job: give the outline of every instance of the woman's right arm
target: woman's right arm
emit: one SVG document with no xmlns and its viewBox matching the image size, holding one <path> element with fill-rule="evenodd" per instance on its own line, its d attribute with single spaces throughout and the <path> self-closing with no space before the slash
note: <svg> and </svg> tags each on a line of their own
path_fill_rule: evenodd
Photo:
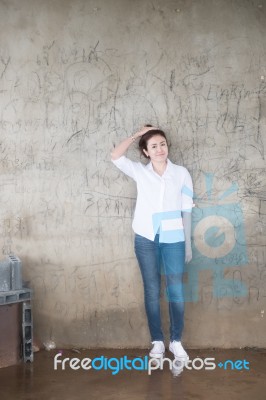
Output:
<svg viewBox="0 0 266 400">
<path fill-rule="evenodd" d="M 111 155 L 111 159 L 114 160 L 118 159 L 125 154 L 128 149 L 133 142 L 139 137 L 140 137 L 150 130 L 156 129 L 153 127 L 143 127 L 141 130 L 132 135 L 132 136 L 125 139 L 112 150 Z"/>
</svg>

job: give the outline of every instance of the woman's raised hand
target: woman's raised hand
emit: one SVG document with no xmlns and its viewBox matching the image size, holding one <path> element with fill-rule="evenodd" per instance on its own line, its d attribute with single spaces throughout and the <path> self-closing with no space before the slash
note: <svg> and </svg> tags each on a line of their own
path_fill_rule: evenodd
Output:
<svg viewBox="0 0 266 400">
<path fill-rule="evenodd" d="M 150 130 L 152 130 L 157 129 L 157 128 L 150 126 L 145 126 L 142 128 L 132 136 L 125 139 L 112 150 L 111 155 L 111 159 L 114 160 L 118 159 L 119 158 L 123 155 L 124 155 L 127 150 L 134 141 L 135 143 L 136 138 L 143 136 L 144 134 Z"/>
<path fill-rule="evenodd" d="M 141 128 L 134 136 L 136 137 L 140 137 L 144 135 L 146 133 L 151 130 L 153 130 L 158 129 L 152 126 L 145 126 Z"/>
</svg>

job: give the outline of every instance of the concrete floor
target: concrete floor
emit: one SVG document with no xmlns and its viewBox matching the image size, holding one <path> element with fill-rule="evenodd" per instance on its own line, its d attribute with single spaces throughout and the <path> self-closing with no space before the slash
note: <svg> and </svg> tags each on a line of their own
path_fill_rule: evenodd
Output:
<svg viewBox="0 0 266 400">
<path fill-rule="evenodd" d="M 34 363 L 21 364 L 0 369 L 0 400 L 78 400 L 99 399 L 118 400 L 122 399 L 133 400 L 154 400 L 161 399 L 170 400 L 174 399 L 195 400 L 207 399 L 214 400 L 266 400 L 266 350 L 243 349 L 245 350 L 189 350 L 190 359 L 211 357 L 215 357 L 215 363 L 223 362 L 229 359 L 234 360 L 246 360 L 250 369 L 238 370 L 225 369 L 217 367 L 213 370 L 191 370 L 185 369 L 179 376 L 175 377 L 167 365 L 163 370 L 155 370 L 149 376 L 147 371 L 135 371 L 124 370 L 115 375 L 109 370 L 72 370 L 69 366 L 64 370 L 54 370 L 54 357 L 59 350 L 43 351 L 35 353 Z M 120 358 L 126 355 L 131 359 L 138 357 L 143 357 L 147 354 L 146 350 L 74 350 L 62 350 L 62 357 L 78 358 L 82 359 L 88 357 L 92 359 L 102 355 L 107 358 L 114 357 Z M 165 357 L 172 358 L 167 351 Z M 199 366 L 201 362 L 197 361 L 194 365 Z"/>
</svg>

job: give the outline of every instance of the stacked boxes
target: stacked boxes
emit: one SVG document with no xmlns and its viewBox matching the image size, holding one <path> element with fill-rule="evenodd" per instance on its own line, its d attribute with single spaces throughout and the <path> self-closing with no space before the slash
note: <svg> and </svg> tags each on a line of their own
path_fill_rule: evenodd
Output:
<svg viewBox="0 0 266 400">
<path fill-rule="evenodd" d="M 22 336 L 22 355 L 24 361 L 33 361 L 33 326 L 31 304 L 32 290 L 28 288 L 23 287 L 22 280 L 22 264 L 20 259 L 14 255 L 9 255 L 6 260 L 0 262 L 0 311 L 4 311 L 0 315 L 7 315 L 6 312 L 10 312 L 8 307 L 15 306 L 15 303 L 22 303 L 22 314 L 18 321 L 17 315 L 13 314 L 13 323 L 10 319 L 8 329 L 14 331 L 18 323 L 21 325 L 22 320 L 22 333 L 17 337 L 18 342 Z M 14 345 L 12 349 L 10 347 L 10 353 L 15 353 L 17 346 Z M 3 340 L 0 340 L 1 344 L 3 341 L 3 349 L 8 345 L 8 340 L 5 347 L 4 339 L 6 339 L 3 336 Z M 3 321 L 0 321 L 0 325 L 4 326 L 6 322 L 4 317 Z M 0 367 L 4 365 L 0 363 Z M 0 357 L 2 352 L 0 350 Z M 0 334 L 1 336 L 1 329 Z"/>
<path fill-rule="evenodd" d="M 27 288 L 23 288 L 22 281 L 22 265 L 21 261 L 17 256 L 13 255 L 8 255 L 6 260 L 0 262 L 0 305 L 9 304 L 26 301 L 31 299 L 31 290 Z"/>
</svg>

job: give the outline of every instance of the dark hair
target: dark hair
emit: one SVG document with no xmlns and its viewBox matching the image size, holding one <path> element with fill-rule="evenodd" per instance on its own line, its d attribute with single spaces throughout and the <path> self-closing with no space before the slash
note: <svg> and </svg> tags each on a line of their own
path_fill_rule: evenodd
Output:
<svg viewBox="0 0 266 400">
<path fill-rule="evenodd" d="M 162 130 L 158 129 L 155 128 L 155 129 L 150 130 L 143 135 L 141 137 L 139 141 L 139 148 L 142 155 L 144 155 L 145 158 L 150 158 L 144 153 L 143 149 L 147 151 L 147 144 L 148 142 L 153 136 L 158 135 L 162 136 L 166 141 L 167 144 L 167 139 L 165 134 Z M 147 127 L 152 127 L 152 125 L 148 125 L 148 124 L 144 126 Z"/>
</svg>

